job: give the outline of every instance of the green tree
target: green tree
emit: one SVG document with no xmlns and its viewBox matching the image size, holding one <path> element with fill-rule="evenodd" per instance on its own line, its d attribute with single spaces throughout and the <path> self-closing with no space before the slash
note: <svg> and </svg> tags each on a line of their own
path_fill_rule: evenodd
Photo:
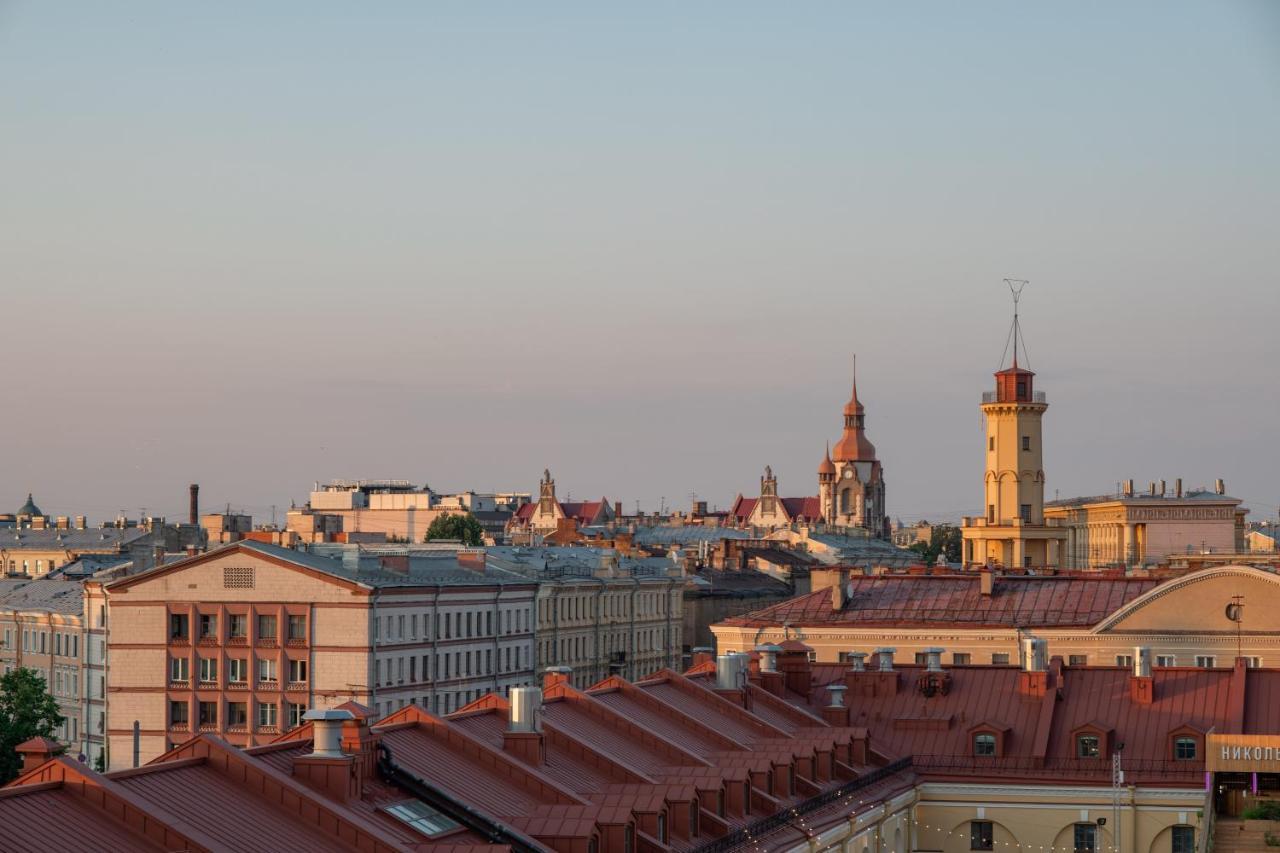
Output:
<svg viewBox="0 0 1280 853">
<path fill-rule="evenodd" d="M 958 527 L 947 525 L 934 525 L 931 530 L 929 542 L 915 542 L 908 548 L 921 555 L 922 564 L 934 566 L 940 553 L 946 562 L 951 563 L 959 562 L 961 558 L 962 535 Z"/>
<path fill-rule="evenodd" d="M 48 692 L 45 679 L 31 668 L 19 668 L 0 677 L 0 784 L 6 783 L 19 775 L 21 761 L 14 748 L 25 741 L 37 736 L 52 738 L 54 732 L 64 721 L 53 696 Z"/>
<path fill-rule="evenodd" d="M 443 540 L 452 540 L 459 541 L 468 546 L 476 546 L 483 543 L 483 530 L 480 524 L 471 513 L 457 514 L 444 513 L 433 520 L 428 529 L 424 541 Z"/>
</svg>

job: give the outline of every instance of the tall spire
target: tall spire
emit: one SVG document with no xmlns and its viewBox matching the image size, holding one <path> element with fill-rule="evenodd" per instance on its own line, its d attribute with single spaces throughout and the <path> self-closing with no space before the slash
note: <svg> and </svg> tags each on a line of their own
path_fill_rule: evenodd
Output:
<svg viewBox="0 0 1280 853">
<path fill-rule="evenodd" d="M 848 416 L 862 415 L 864 409 L 858 398 L 857 391 L 856 364 L 856 353 L 853 356 L 853 377 L 852 382 L 851 397 L 844 409 L 844 414 Z"/>
<path fill-rule="evenodd" d="M 1017 370 L 1019 366 L 1018 349 L 1021 347 L 1025 362 L 1029 365 L 1025 343 L 1020 327 L 1019 310 L 1019 304 L 1023 289 L 1029 282 L 1025 280 L 1006 278 L 1004 280 L 1011 292 L 1013 304 L 1013 318 L 1006 344 L 1005 351 L 1002 355 L 1000 367 L 1004 370 L 1004 361 L 1009 352 L 1010 347 L 1012 347 L 1012 369 Z"/>
</svg>

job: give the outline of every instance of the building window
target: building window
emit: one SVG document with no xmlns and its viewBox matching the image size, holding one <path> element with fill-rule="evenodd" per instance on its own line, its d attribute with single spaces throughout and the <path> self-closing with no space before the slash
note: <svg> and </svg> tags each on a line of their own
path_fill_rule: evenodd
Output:
<svg viewBox="0 0 1280 853">
<path fill-rule="evenodd" d="M 1172 655 L 1157 655 L 1155 661 L 1155 666 L 1166 667 L 1172 667 L 1176 666 L 1176 656 Z"/>
<path fill-rule="evenodd" d="M 995 504 L 989 504 L 987 512 L 987 524 L 995 524 L 996 520 L 996 509 Z"/>
<path fill-rule="evenodd" d="M 295 659 L 289 661 L 290 674 L 289 675 L 289 680 L 296 683 L 307 681 L 307 666 L 308 662 L 305 660 Z"/>
<path fill-rule="evenodd" d="M 258 681 L 270 683 L 278 681 L 277 663 L 275 659 L 271 658 L 260 658 L 258 661 Z"/>
<path fill-rule="evenodd" d="M 1030 436 L 1023 435 L 1025 436 L 1021 436 L 1021 449 L 1024 451 L 1031 451 L 1031 441 Z"/>
<path fill-rule="evenodd" d="M 1028 524 L 1031 522 L 1031 505 L 1027 504 L 1020 504 L 1019 514 L 1020 518 L 1023 523 Z"/>
<path fill-rule="evenodd" d="M 247 661 L 244 659 L 233 658 L 228 660 L 228 681 L 232 683 L 244 683 L 247 679 Z"/>
<path fill-rule="evenodd" d="M 187 639 L 189 635 L 189 618 L 187 614 L 170 614 L 170 628 L 169 635 L 170 639 Z"/>
<path fill-rule="evenodd" d="M 276 703 L 258 703 L 258 717 L 257 724 L 259 728 L 275 728 L 277 724 L 278 707 Z"/>
<path fill-rule="evenodd" d="M 914 662 L 918 665 L 927 665 L 928 661 L 928 654 L 924 652 L 916 652 L 914 655 Z"/>
<path fill-rule="evenodd" d="M 228 710 L 227 719 L 227 724 L 228 728 L 243 728 L 247 726 L 247 715 L 246 704 L 243 702 L 229 702 L 227 706 Z"/>
<path fill-rule="evenodd" d="M 290 728 L 295 728 L 303 724 L 303 717 L 307 709 L 305 703 L 288 703 L 289 724 Z"/>
<path fill-rule="evenodd" d="M 1100 756 L 1100 740 L 1097 735 L 1087 734 L 1077 735 L 1076 742 L 1076 747 L 1077 757 L 1082 758 L 1096 758 Z M 1080 849 L 1077 844 L 1077 850 Z"/>
<path fill-rule="evenodd" d="M 288 639 L 291 641 L 306 641 L 306 617 L 299 615 L 290 615 L 288 618 Z"/>
<path fill-rule="evenodd" d="M 257 638 L 261 641 L 274 641 L 277 637 L 277 617 L 273 615 L 259 615 L 257 619 Z"/>
<path fill-rule="evenodd" d="M 179 701 L 169 701 L 170 727 L 181 727 L 185 728 L 189 722 L 189 706 L 187 702 Z"/>
<path fill-rule="evenodd" d="M 1195 831 L 1193 826 L 1177 825 L 1172 827 L 1172 836 L 1171 853 L 1194 853 L 1195 847 Z"/>
<path fill-rule="evenodd" d="M 994 665 L 1009 665 L 1009 653 L 993 653 L 991 656 L 991 663 Z"/>
<path fill-rule="evenodd" d="M 1096 853 L 1096 826 L 1091 823 L 1078 823 L 1074 825 L 1074 847 L 1075 853 Z"/>
<path fill-rule="evenodd" d="M 1072 666 L 1083 666 L 1087 665 L 1087 655 L 1068 655 L 1068 664 Z"/>
<path fill-rule="evenodd" d="M 175 682 L 186 682 L 189 678 L 189 660 L 183 656 L 178 658 L 172 658 L 170 662 L 170 681 Z"/>
<path fill-rule="evenodd" d="M 1116 655 L 1115 660 L 1116 666 L 1128 668 L 1131 668 L 1133 664 L 1133 660 L 1131 655 Z"/>
<path fill-rule="evenodd" d="M 200 681 L 203 683 L 216 683 L 218 679 L 217 674 L 217 666 L 218 662 L 216 658 L 200 658 Z"/>
<path fill-rule="evenodd" d="M 199 714 L 198 718 L 200 726 L 216 726 L 218 719 L 218 702 L 203 701 L 199 703 Z"/>
<path fill-rule="evenodd" d="M 217 635 L 217 616 L 213 614 L 201 614 L 199 617 L 199 637 L 202 639 L 216 639 Z"/>
<path fill-rule="evenodd" d="M 247 638 L 247 616 L 243 614 L 231 614 L 228 618 L 228 634 L 230 639 L 243 639 Z"/>
<path fill-rule="evenodd" d="M 1212 668 L 1216 666 L 1216 660 L 1215 656 L 1196 656 L 1195 661 L 1196 667 L 1203 668 Z"/>
<path fill-rule="evenodd" d="M 993 851 L 993 825 L 991 821 L 970 821 L 970 849 L 976 851 Z"/>
<path fill-rule="evenodd" d="M 1253 656 L 1244 658 L 1247 668 L 1260 668 L 1262 665 L 1260 657 Z"/>
<path fill-rule="evenodd" d="M 989 436 L 989 441 L 988 443 L 989 451 L 995 451 L 995 436 Z"/>
<path fill-rule="evenodd" d="M 996 756 L 996 735 L 989 733 L 981 733 L 975 735 L 973 744 L 975 756 L 983 757 Z M 991 849 L 989 848 L 972 848 L 975 849 Z"/>
<path fill-rule="evenodd" d="M 1182 737 L 1177 737 L 1174 742 L 1174 759 L 1182 761 L 1191 760 L 1195 760 L 1197 756 L 1197 740 L 1193 737 L 1186 736 Z"/>
</svg>

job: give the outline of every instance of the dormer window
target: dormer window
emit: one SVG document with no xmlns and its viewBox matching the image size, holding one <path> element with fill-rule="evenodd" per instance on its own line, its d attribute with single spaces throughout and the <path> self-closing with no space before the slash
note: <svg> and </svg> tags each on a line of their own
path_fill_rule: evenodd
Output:
<svg viewBox="0 0 1280 853">
<path fill-rule="evenodd" d="M 1100 757 L 1100 737 L 1096 734 L 1080 734 L 1076 736 L 1076 754 L 1078 758 L 1096 758 Z"/>
<path fill-rule="evenodd" d="M 997 745 L 995 733 L 980 733 L 973 736 L 973 754 L 977 757 L 994 757 L 996 754 Z"/>
<path fill-rule="evenodd" d="M 1196 760 L 1198 753 L 1198 746 L 1196 738 L 1189 736 L 1179 736 L 1174 739 L 1173 751 L 1175 760 L 1182 761 L 1192 761 Z"/>
</svg>

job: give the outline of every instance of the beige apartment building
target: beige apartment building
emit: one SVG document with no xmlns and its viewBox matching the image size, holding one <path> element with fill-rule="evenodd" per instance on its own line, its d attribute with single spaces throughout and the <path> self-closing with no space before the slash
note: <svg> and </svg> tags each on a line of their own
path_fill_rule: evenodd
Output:
<svg viewBox="0 0 1280 853">
<path fill-rule="evenodd" d="M 213 733 L 239 746 L 258 745 L 299 724 L 307 708 L 330 708 L 350 699 L 373 708 L 379 717 L 412 703 L 446 714 L 491 691 L 503 692 L 533 680 L 534 583 L 485 570 L 481 559 L 468 568 L 452 555 L 442 560 L 383 559 L 351 568 L 336 560 L 248 540 L 101 585 L 106 601 L 109 765 L 117 769 L 145 762 L 199 732 Z"/>
<path fill-rule="evenodd" d="M 549 667 L 571 668 L 571 684 L 584 688 L 614 674 L 634 679 L 665 667 L 680 668 L 683 650 L 685 576 L 680 566 L 665 558 L 626 558 L 609 549 L 587 548 L 529 548 L 507 547 L 487 549 L 486 559 L 489 567 L 537 582 L 536 663 L 539 672 Z"/>
<path fill-rule="evenodd" d="M 1163 482 L 1150 484 L 1146 493 L 1135 493 L 1131 479 L 1119 494 L 1054 501 L 1045 506 L 1045 518 L 1066 531 L 1062 568 L 1071 569 L 1127 568 L 1163 564 L 1172 557 L 1216 553 L 1238 554 L 1246 550 L 1245 517 L 1248 511 L 1239 507 L 1242 500 L 1226 495 L 1224 482 L 1218 479 L 1213 490 L 1196 488 L 1184 494 L 1180 478 L 1168 493 Z"/>
<path fill-rule="evenodd" d="M 718 652 L 749 651 L 762 644 L 799 640 L 812 649 L 817 662 L 842 662 L 855 653 L 871 656 L 876 649 L 891 649 L 893 661 L 922 662 L 930 649 L 943 649 L 948 664 L 1018 664 L 1022 638 L 1042 638 L 1068 665 L 1129 666 L 1134 646 L 1149 647 L 1155 666 L 1208 668 L 1227 665 L 1240 654 L 1253 666 L 1280 666 L 1280 574 L 1248 566 L 1234 565 L 1207 569 L 1167 580 L 1147 577 L 1108 577 L 1099 575 L 1003 576 L 989 572 L 935 575 L 863 575 L 856 569 L 815 570 L 810 574 L 814 592 L 712 626 Z"/>
</svg>

